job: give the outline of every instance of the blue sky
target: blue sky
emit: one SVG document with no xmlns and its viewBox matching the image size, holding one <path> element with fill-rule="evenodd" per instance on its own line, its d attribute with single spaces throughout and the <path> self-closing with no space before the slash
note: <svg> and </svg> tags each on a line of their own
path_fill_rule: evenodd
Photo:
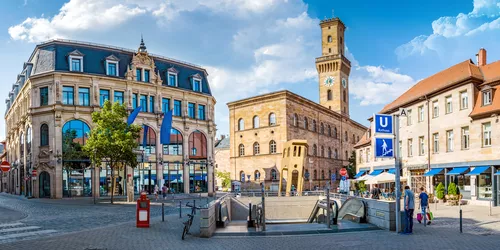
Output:
<svg viewBox="0 0 500 250">
<path fill-rule="evenodd" d="M 226 102 L 272 91 L 286 89 L 302 95 L 314 101 L 318 101 L 318 82 L 313 59 L 321 55 L 319 20 L 333 15 L 341 18 L 347 27 L 345 40 L 352 65 L 350 83 L 351 117 L 365 125 L 367 118 L 409 88 L 419 80 L 466 59 L 474 59 L 479 48 L 484 47 L 488 52 L 488 62 L 500 60 L 500 0 L 385 1 L 255 0 L 65 0 L 44 1 L 40 0 L 6 0 L 0 10 L 0 73 L 3 77 L 0 89 L 5 99 L 22 67 L 37 43 L 52 38 L 64 38 L 119 46 L 134 49 L 138 47 L 141 32 L 150 52 L 202 65 L 208 70 L 212 91 L 217 100 L 216 119 L 219 134 L 228 134 L 229 119 Z M 0 122 L 0 138 L 4 138 L 5 128 L 3 118 Z M 0 111 L 4 114 L 5 104 L 3 100 L 0 104 Z"/>
</svg>

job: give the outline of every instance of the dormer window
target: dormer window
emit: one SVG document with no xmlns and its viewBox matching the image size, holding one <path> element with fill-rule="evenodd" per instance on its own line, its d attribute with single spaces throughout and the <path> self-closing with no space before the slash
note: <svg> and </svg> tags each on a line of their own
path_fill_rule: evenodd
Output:
<svg viewBox="0 0 500 250">
<path fill-rule="evenodd" d="M 148 82 L 149 84 L 150 80 L 150 70 L 144 70 L 144 82 Z"/>
<path fill-rule="evenodd" d="M 492 91 L 493 90 L 489 89 L 485 91 L 483 91 L 483 106 L 490 105 L 492 102 Z"/>
<path fill-rule="evenodd" d="M 142 81 L 142 70 L 141 68 L 137 68 L 136 71 L 136 81 Z"/>
<path fill-rule="evenodd" d="M 178 86 L 178 82 L 177 78 L 178 74 L 178 70 L 176 70 L 176 69 L 172 67 L 167 70 L 167 85 L 169 86 L 173 86 L 177 87 Z"/>
<path fill-rule="evenodd" d="M 72 51 L 74 52 L 69 53 L 68 57 L 69 65 L 69 69 L 70 71 L 83 72 L 83 58 L 84 54 L 83 54 L 77 50 Z"/>
<path fill-rule="evenodd" d="M 106 74 L 110 76 L 119 76 L 119 60 L 116 56 L 112 55 L 106 58 Z"/>
<path fill-rule="evenodd" d="M 192 90 L 196 92 L 202 92 L 202 79 L 200 75 L 198 74 L 196 74 L 192 76 Z"/>
</svg>

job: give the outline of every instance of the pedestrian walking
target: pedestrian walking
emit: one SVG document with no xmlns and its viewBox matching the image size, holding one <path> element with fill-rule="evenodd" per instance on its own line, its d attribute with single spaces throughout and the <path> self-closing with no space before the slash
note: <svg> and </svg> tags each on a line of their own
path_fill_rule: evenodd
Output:
<svg viewBox="0 0 500 250">
<path fill-rule="evenodd" d="M 158 195 L 159 189 L 158 185 L 155 185 L 154 192 L 156 201 L 158 201 Z"/>
<path fill-rule="evenodd" d="M 162 194 L 164 201 L 166 199 L 167 193 L 167 186 L 165 183 L 162 188 Z"/>
<path fill-rule="evenodd" d="M 421 191 L 419 196 L 420 202 L 420 206 L 421 212 L 417 218 L 418 222 L 421 223 L 423 218 L 424 225 L 426 223 L 427 213 L 429 206 L 428 199 L 428 195 L 425 191 L 424 187 L 421 187 L 420 190 Z M 429 220 L 426 225 L 430 225 L 431 224 L 430 217 Z"/>
<path fill-rule="evenodd" d="M 404 192 L 405 196 L 404 199 L 405 215 L 406 225 L 403 234 L 407 234 L 408 235 L 412 234 L 413 224 L 413 216 L 415 205 L 415 200 L 414 193 L 411 191 L 409 186 L 405 186 L 405 190 Z"/>
</svg>

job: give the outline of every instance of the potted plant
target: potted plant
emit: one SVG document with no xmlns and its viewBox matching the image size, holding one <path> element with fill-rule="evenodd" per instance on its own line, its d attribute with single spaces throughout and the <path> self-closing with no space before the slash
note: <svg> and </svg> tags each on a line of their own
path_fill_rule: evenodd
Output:
<svg viewBox="0 0 500 250">
<path fill-rule="evenodd" d="M 455 183 L 450 183 L 450 185 L 448 187 L 448 197 L 449 195 L 448 204 L 451 205 L 458 205 L 459 196 L 458 195 L 458 191 L 457 187 Z"/>
<path fill-rule="evenodd" d="M 445 188 L 442 182 L 441 181 L 435 189 L 436 191 L 436 196 L 440 203 L 443 203 Z"/>
</svg>

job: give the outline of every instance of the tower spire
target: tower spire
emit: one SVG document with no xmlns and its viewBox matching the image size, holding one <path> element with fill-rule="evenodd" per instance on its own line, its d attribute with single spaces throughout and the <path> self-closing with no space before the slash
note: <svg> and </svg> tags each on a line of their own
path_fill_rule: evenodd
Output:
<svg viewBox="0 0 500 250">
<path fill-rule="evenodd" d="M 147 52 L 147 49 L 143 40 L 143 36 L 141 32 L 141 41 L 139 49 L 139 52 Z"/>
</svg>

